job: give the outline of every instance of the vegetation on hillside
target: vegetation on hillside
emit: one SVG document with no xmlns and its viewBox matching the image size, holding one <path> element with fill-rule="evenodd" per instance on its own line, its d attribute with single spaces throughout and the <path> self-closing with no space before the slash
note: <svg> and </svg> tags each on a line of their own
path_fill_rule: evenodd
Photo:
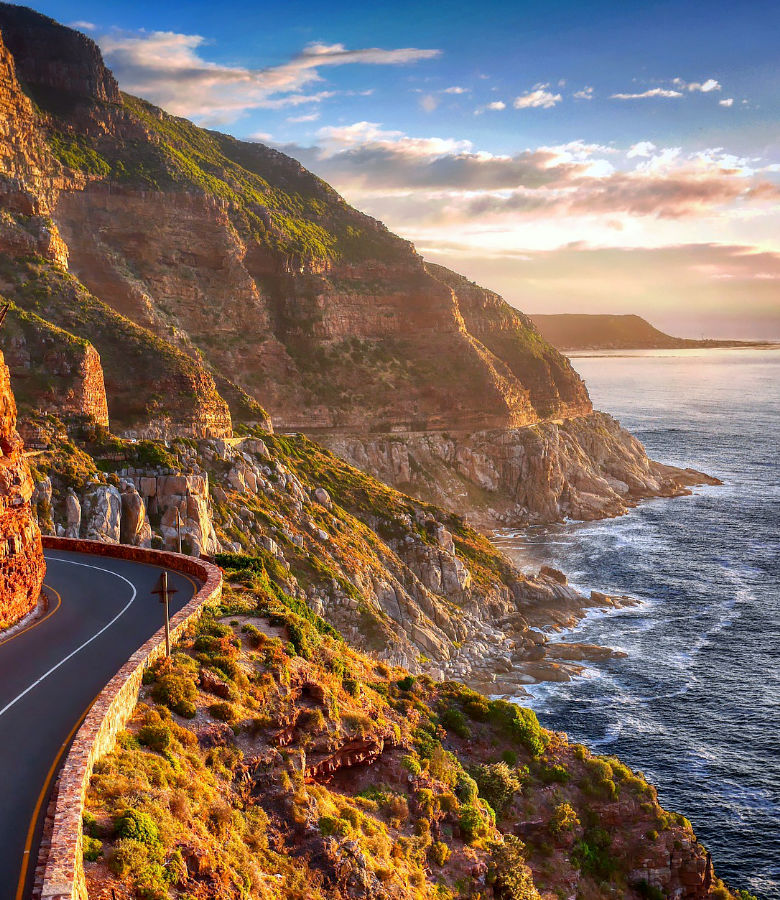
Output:
<svg viewBox="0 0 780 900">
<path fill-rule="evenodd" d="M 639 858 L 662 859 L 667 850 L 690 848 L 693 837 L 689 822 L 660 808 L 653 788 L 615 759 L 598 757 L 541 728 L 531 711 L 484 697 L 454 682 L 439 683 L 379 664 L 349 648 L 324 622 L 304 611 L 267 574 L 233 560 L 225 560 L 230 584 L 220 607 L 209 611 L 175 649 L 171 661 L 159 661 L 148 673 L 140 704 L 115 750 L 97 764 L 86 802 L 84 854 L 88 883 L 95 895 L 112 887 L 142 898 L 307 898 L 490 898 L 536 900 L 540 893 L 587 898 L 651 896 L 632 872 Z"/>
</svg>

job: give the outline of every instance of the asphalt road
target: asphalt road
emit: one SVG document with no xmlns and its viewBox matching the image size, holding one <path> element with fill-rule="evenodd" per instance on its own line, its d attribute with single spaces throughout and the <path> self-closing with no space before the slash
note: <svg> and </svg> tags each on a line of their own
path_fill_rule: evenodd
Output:
<svg viewBox="0 0 780 900">
<path fill-rule="evenodd" d="M 160 628 L 163 621 L 162 604 L 151 592 L 162 570 L 155 566 L 76 553 L 46 551 L 47 569 L 45 584 L 51 599 L 46 617 L 0 643 L 0 900 L 17 900 L 29 896 L 42 823 L 53 778 L 47 782 L 64 755 L 62 751 L 99 692 L 138 647 Z M 182 574 L 169 573 L 169 584 L 178 590 L 171 600 L 171 614 L 190 600 L 199 585 Z M 20 877 L 28 859 L 24 888 L 20 887 Z"/>
</svg>

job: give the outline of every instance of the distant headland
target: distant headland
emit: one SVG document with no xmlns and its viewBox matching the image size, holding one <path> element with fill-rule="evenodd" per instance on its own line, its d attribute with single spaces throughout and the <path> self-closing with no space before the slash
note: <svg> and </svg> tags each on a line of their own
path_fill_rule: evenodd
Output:
<svg viewBox="0 0 780 900">
<path fill-rule="evenodd" d="M 774 342 L 703 339 L 699 340 L 674 337 L 657 329 L 640 316 L 629 314 L 531 314 L 531 318 L 543 337 L 560 351 L 598 350 L 727 348 L 734 347 L 753 348 L 774 346 Z"/>
</svg>

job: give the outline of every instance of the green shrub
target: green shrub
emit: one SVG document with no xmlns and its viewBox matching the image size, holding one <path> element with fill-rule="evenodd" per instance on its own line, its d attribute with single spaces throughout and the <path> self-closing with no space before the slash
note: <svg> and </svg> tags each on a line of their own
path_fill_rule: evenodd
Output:
<svg viewBox="0 0 780 900">
<path fill-rule="evenodd" d="M 540 900 L 540 896 L 534 884 L 532 874 L 526 862 L 523 843 L 517 838 L 511 835 L 505 835 L 503 841 L 491 844 L 491 859 L 488 874 L 488 881 L 492 883 L 494 896 L 499 900 Z"/>
<path fill-rule="evenodd" d="M 318 827 L 323 836 L 340 835 L 346 835 L 349 831 L 349 824 L 343 818 L 328 816 L 324 816 L 319 819 Z"/>
<path fill-rule="evenodd" d="M 582 839 L 575 844 L 572 853 L 572 860 L 581 870 L 585 874 L 601 880 L 607 880 L 612 877 L 617 867 L 616 861 L 610 855 L 611 839 L 608 833 L 600 827 L 588 828 Z"/>
<path fill-rule="evenodd" d="M 408 674 L 397 681 L 398 688 L 402 691 L 410 691 L 413 689 L 416 679 L 414 675 Z"/>
<path fill-rule="evenodd" d="M 83 860 L 90 862 L 94 862 L 99 859 L 103 852 L 103 845 L 100 840 L 85 834 L 82 839 Z"/>
<path fill-rule="evenodd" d="M 506 764 L 512 768 L 516 767 L 517 763 L 517 753 L 512 750 L 506 750 L 501 753 L 501 758 Z"/>
<path fill-rule="evenodd" d="M 178 714 L 186 718 L 193 718 L 196 712 L 195 701 L 198 694 L 193 672 L 180 666 L 174 666 L 171 670 L 161 675 L 157 680 L 152 690 L 152 695 L 157 702 L 169 708 Z"/>
<path fill-rule="evenodd" d="M 478 786 L 475 780 L 465 772 L 461 772 L 456 783 L 455 792 L 457 797 L 462 804 L 472 805 L 476 804 L 479 794 Z"/>
<path fill-rule="evenodd" d="M 515 794 L 522 789 L 522 784 L 505 762 L 474 766 L 470 772 L 478 787 L 480 795 L 485 798 L 494 810 L 500 814 L 511 801 Z"/>
<path fill-rule="evenodd" d="M 460 809 L 459 824 L 462 837 L 465 842 L 470 844 L 487 834 L 489 821 L 488 817 L 478 805 L 474 804 L 463 804 Z"/>
<path fill-rule="evenodd" d="M 555 807 L 554 811 L 549 824 L 549 829 L 552 834 L 557 837 L 568 831 L 572 831 L 580 826 L 580 821 L 574 808 L 568 802 L 562 802 Z"/>
<path fill-rule="evenodd" d="M 418 776 L 422 773 L 422 768 L 419 761 L 415 756 L 406 755 L 401 758 L 401 765 L 414 776 Z"/>
<path fill-rule="evenodd" d="M 544 764 L 540 764 L 537 770 L 537 775 L 540 781 L 545 784 L 550 784 L 554 783 L 565 784 L 571 779 L 571 773 L 565 767 L 559 764 L 548 765 Z"/>
<path fill-rule="evenodd" d="M 459 737 L 463 739 L 468 739 L 471 733 L 463 713 L 456 709 L 452 708 L 448 708 L 440 715 L 440 722 L 445 729 L 452 732 Z"/>
<path fill-rule="evenodd" d="M 518 741 L 534 756 L 538 757 L 543 753 L 549 742 L 549 736 L 542 730 L 534 711 L 503 700 L 494 700 L 489 702 L 489 718 L 511 738 Z"/>
<path fill-rule="evenodd" d="M 117 835 L 121 838 L 125 838 L 136 841 L 149 846 L 154 846 L 160 843 L 158 826 L 148 814 L 138 810 L 127 809 L 115 819 L 115 828 Z"/>
<path fill-rule="evenodd" d="M 82 815 L 82 823 L 83 833 L 92 837 L 97 837 L 98 831 L 97 821 L 94 815 L 90 811 L 85 810 Z"/>
<path fill-rule="evenodd" d="M 162 752 L 168 748 L 171 743 L 173 737 L 170 727 L 164 724 L 149 724 L 141 727 L 138 732 L 138 740 L 141 745 L 146 746 L 157 752 Z"/>
<path fill-rule="evenodd" d="M 219 702 L 209 706 L 209 713 L 218 720 L 230 723 L 236 718 L 236 712 L 234 707 L 231 703 L 225 702 Z"/>
<path fill-rule="evenodd" d="M 646 900 L 666 900 L 666 896 L 660 888 L 654 885 L 649 884 L 646 880 L 643 879 L 634 886 L 638 895 Z"/>
<path fill-rule="evenodd" d="M 444 865 L 450 856 L 450 849 L 444 842 L 436 841 L 431 844 L 429 851 L 429 855 L 433 862 L 440 867 Z"/>
</svg>

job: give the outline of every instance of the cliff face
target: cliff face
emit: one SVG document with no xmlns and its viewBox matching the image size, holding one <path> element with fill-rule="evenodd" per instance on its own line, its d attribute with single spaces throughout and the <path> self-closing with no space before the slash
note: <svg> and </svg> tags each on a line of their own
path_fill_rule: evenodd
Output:
<svg viewBox="0 0 780 900">
<path fill-rule="evenodd" d="M 540 339 L 533 325 L 497 297 L 440 268 L 426 266 L 410 245 L 346 204 L 333 190 L 282 153 L 201 129 L 119 92 L 90 40 L 27 10 L 0 4 L 0 27 L 22 82 L 42 112 L 32 124 L 51 179 L 46 192 L 53 230 L 63 238 L 70 270 L 89 291 L 113 310 L 230 379 L 269 409 L 278 427 L 310 430 L 497 428 L 590 412 L 588 393 L 567 362 Z M 89 333 L 109 374 L 111 350 Z M 245 415 L 228 396 L 235 416 Z"/>
<path fill-rule="evenodd" d="M 19 410 L 28 413 L 35 409 L 55 415 L 64 420 L 79 418 L 91 421 L 105 428 L 110 426 L 103 371 L 99 354 L 89 342 L 79 339 L 39 317 L 11 307 L 3 327 L 6 361 L 16 389 L 15 394 Z"/>
<path fill-rule="evenodd" d="M 518 428 L 446 434 L 420 432 L 405 434 L 323 436 L 322 441 L 338 455 L 400 489 L 460 512 L 484 527 L 550 522 L 569 518 L 587 520 L 621 515 L 643 498 L 686 494 L 691 485 L 718 481 L 693 470 L 683 470 L 649 460 L 642 445 L 607 414 L 595 413 L 588 416 Z"/>
<path fill-rule="evenodd" d="M 30 501 L 33 491 L 33 483 L 23 453 L 23 443 L 16 430 L 16 407 L 10 384 L 9 371 L 0 352 L 0 629 L 5 628 L 22 618 L 34 608 L 39 596 L 45 571 L 40 532 L 31 512 Z"/>
<path fill-rule="evenodd" d="M 51 214 L 62 191 L 85 185 L 86 175 L 66 169 L 54 155 L 39 113 L 17 80 L 17 62 L 31 80 L 26 86 L 38 102 L 77 114 L 96 98 L 105 103 L 119 97 L 92 41 L 20 7 L 3 7 L 0 28 L 0 269 L 0 290 L 19 307 L 8 318 L 18 320 L 10 361 L 16 373 L 23 375 L 23 406 L 49 409 L 65 416 L 90 417 L 104 425 L 109 407 L 112 422 L 126 430 L 163 436 L 172 432 L 203 436 L 230 434 L 231 422 L 227 405 L 217 392 L 212 376 L 197 354 L 189 355 L 121 316 L 93 295 L 67 271 L 69 251 Z M 107 394 L 102 389 L 101 359 L 105 367 Z M 4 41 L 14 44 L 15 55 Z"/>
</svg>

